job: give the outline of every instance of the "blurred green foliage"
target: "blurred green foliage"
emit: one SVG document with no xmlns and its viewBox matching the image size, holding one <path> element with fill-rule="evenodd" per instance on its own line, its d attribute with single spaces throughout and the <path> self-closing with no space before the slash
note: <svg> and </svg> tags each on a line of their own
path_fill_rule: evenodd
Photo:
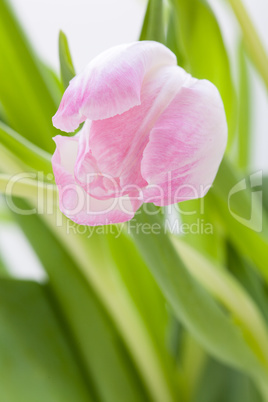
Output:
<svg viewBox="0 0 268 402">
<path fill-rule="evenodd" d="M 54 209 L 52 215 L 14 215 L 11 221 L 21 227 L 48 276 L 46 285 L 6 278 L 8 267 L 0 260 L 0 399 L 6 402 L 77 401 L 234 402 L 266 402 L 268 397 L 267 315 L 268 307 L 267 282 L 268 278 L 267 257 L 268 244 L 267 207 L 262 216 L 262 231 L 258 232 L 244 226 L 230 214 L 228 199 L 230 189 L 250 171 L 250 149 L 253 139 L 250 129 L 250 80 L 247 57 L 244 48 L 249 49 L 253 61 L 266 82 L 263 72 L 264 56 L 252 25 L 245 26 L 245 10 L 230 0 L 242 27 L 243 39 L 237 53 L 239 85 L 235 85 L 230 68 L 230 62 L 216 17 L 205 0 L 170 0 L 168 6 L 161 0 L 149 0 L 141 33 L 140 40 L 155 40 L 166 44 L 176 55 L 179 64 L 196 77 L 211 80 L 218 88 L 223 98 L 229 126 L 229 146 L 212 189 L 203 201 L 198 200 L 184 203 L 181 209 L 200 211 L 184 220 L 190 224 L 199 216 L 212 223 L 215 230 L 212 236 L 189 235 L 176 239 L 183 243 L 178 247 L 162 227 L 160 235 L 146 236 L 133 229 L 132 237 L 124 231 L 117 237 L 119 227 L 112 233 L 89 232 L 88 228 L 75 225 L 67 232 L 69 221 L 62 216 L 58 226 L 59 213 Z M 50 160 L 54 145 L 51 138 L 57 133 L 51 122 L 64 89 L 75 73 L 66 36 L 61 32 L 59 38 L 61 79 L 41 62 L 32 48 L 6 0 L 0 0 L 0 117 L 1 173 L 12 174 L 28 169 L 46 174 L 51 172 Z M 241 215 L 250 212 L 251 191 L 242 190 L 232 201 L 232 211 Z M 163 224 L 164 212 L 150 205 L 156 216 L 137 215 L 137 223 Z M 25 208 L 35 206 L 35 200 L 17 200 L 16 205 Z M 267 181 L 264 177 L 264 200 L 267 204 Z M 261 213 L 261 202 L 257 199 L 256 210 Z M 201 213 L 204 200 L 206 213 Z M 250 309 L 243 316 L 245 306 Z M 209 276 L 200 277 L 200 271 Z"/>
</svg>

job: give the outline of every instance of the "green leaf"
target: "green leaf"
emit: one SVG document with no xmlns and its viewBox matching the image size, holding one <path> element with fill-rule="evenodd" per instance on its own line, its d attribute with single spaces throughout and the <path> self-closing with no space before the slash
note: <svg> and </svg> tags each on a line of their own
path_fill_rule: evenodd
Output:
<svg viewBox="0 0 268 402">
<path fill-rule="evenodd" d="M 198 387 L 192 402 L 236 402 L 240 401 L 247 402 L 262 402 L 262 399 L 256 388 L 250 379 L 244 375 L 223 365 L 212 359 L 208 359 L 204 372 L 200 379 Z"/>
<path fill-rule="evenodd" d="M 144 321 L 144 315 L 140 313 L 137 303 L 138 294 L 133 301 L 133 286 L 131 291 L 129 287 L 129 280 L 125 281 L 125 277 L 122 273 L 119 260 L 129 261 L 128 249 L 124 241 L 120 250 L 121 238 L 115 239 L 118 243 L 115 253 L 111 253 L 107 236 L 110 227 L 106 226 L 94 228 L 75 224 L 63 216 L 47 216 L 41 216 L 52 230 L 54 235 L 67 250 L 78 265 L 85 278 L 92 286 L 121 335 L 128 349 L 130 355 L 142 377 L 147 390 L 153 400 L 158 401 L 173 401 L 176 390 L 174 383 L 174 374 L 170 374 L 169 368 L 165 366 L 165 362 L 163 356 L 158 351 L 158 346 L 155 339 L 155 333 L 149 329 L 149 322 Z M 138 270 L 135 266 L 139 261 L 133 261 L 133 266 L 129 263 L 124 269 Z M 124 253 L 125 249 L 125 253 L 121 260 L 118 252 Z M 136 288 L 140 288 L 140 283 L 136 282 Z M 61 221 L 61 225 L 56 224 L 59 218 Z M 134 250 L 130 255 L 136 254 Z M 143 300 L 147 302 L 145 296 Z"/>
<path fill-rule="evenodd" d="M 9 277 L 8 269 L 7 268 L 0 254 L 0 278 L 4 278 Z M 2 222 L 2 220 L 0 215 L 0 219 Z"/>
<path fill-rule="evenodd" d="M 255 270 L 243 256 L 236 251 L 232 245 L 233 244 L 228 244 L 227 252 L 228 251 L 227 257 L 228 257 L 227 264 L 230 271 L 239 281 L 245 288 L 258 306 L 261 312 L 267 323 L 268 323 L 268 294 L 266 286 L 265 288 L 265 283 Z"/>
<path fill-rule="evenodd" d="M 171 8 L 172 11 L 169 14 L 169 18 L 168 22 L 167 31 L 166 46 L 176 55 L 177 59 L 178 65 L 181 66 L 185 65 L 185 61 L 183 57 L 181 46 L 180 47 L 179 31 L 177 28 L 177 17 Z"/>
<path fill-rule="evenodd" d="M 53 98 L 55 104 L 57 105 L 60 103 L 64 90 L 63 84 L 62 83 L 60 79 L 57 75 L 54 70 L 41 61 L 40 64 L 42 75 L 46 84 L 46 86 L 50 93 L 52 98 Z"/>
<path fill-rule="evenodd" d="M 126 291 L 126 285 L 122 277 L 118 276 L 117 268 L 109 251 L 106 235 L 107 227 L 94 228 L 79 226 L 67 219 L 49 202 L 48 207 L 49 214 L 42 214 L 38 216 L 45 222 L 45 227 L 49 226 L 51 232 L 64 250 L 68 250 L 68 254 L 72 261 L 76 261 L 77 271 L 81 271 L 84 281 L 92 287 L 120 333 L 138 370 L 141 374 L 147 389 L 155 401 L 172 401 L 175 387 L 173 381 L 174 375 L 170 375 L 161 356 L 161 350 L 159 354 L 154 340 L 155 334 L 149 328 L 143 317 L 138 311 L 136 303 Z M 7 158 L 7 165 L 16 173 L 20 172 L 20 166 L 16 164 L 10 167 L 11 163 Z M 38 208 L 37 199 L 33 205 L 25 209 Z M 118 240 L 117 252 L 120 253 L 120 241 Z M 24 215 L 25 227 L 29 229 L 26 218 Z M 57 243 L 51 242 L 51 250 L 55 247 Z M 37 242 L 36 232 L 31 235 Z M 58 280 L 61 287 L 62 281 L 59 275 Z M 124 256 L 125 262 L 129 259 L 128 255 Z M 39 230 L 43 233 L 41 221 Z M 136 270 L 135 261 L 132 269 Z M 153 311 L 152 315 L 156 314 L 153 306 Z M 152 298 L 152 307 L 155 300 Z M 150 297 L 155 297 L 153 292 Z M 93 236 L 92 230 L 96 230 Z M 138 281 L 136 288 L 140 286 Z M 158 325 L 162 325 L 161 319 Z M 141 276 L 140 282 L 144 281 Z M 63 276 L 66 271 L 64 268 Z"/>
<path fill-rule="evenodd" d="M 264 176 L 263 177 L 263 207 L 266 212 L 267 215 L 268 213 L 268 176 L 266 175 Z"/>
<path fill-rule="evenodd" d="M 59 132 L 53 127 L 51 119 L 56 112 L 57 104 L 54 96 L 50 91 L 47 84 L 47 76 L 42 65 L 35 55 L 6 0 L 0 0 L 0 35 L 1 39 L 0 44 L 0 101 L 5 113 L 6 119 L 11 127 L 16 131 L 35 144 L 49 152 L 54 151 L 54 145 L 51 138 Z"/>
<path fill-rule="evenodd" d="M 106 252 L 110 250 L 111 254 L 110 259 L 116 263 L 116 273 L 120 275 L 129 294 L 137 307 L 140 316 L 142 317 L 147 330 L 151 337 L 151 342 L 158 360 L 162 367 L 162 374 L 175 396 L 176 394 L 176 371 L 174 371 L 174 361 L 171 357 L 167 347 L 167 334 L 170 315 L 166 307 L 166 302 L 159 287 L 138 251 L 132 239 L 123 232 L 119 236 L 108 233 L 105 236 L 108 241 L 109 248 Z"/>
<path fill-rule="evenodd" d="M 203 198 L 185 201 L 178 204 L 178 206 L 180 213 L 180 218 L 182 222 L 181 227 L 181 232 L 185 224 L 185 232 L 183 235 L 184 240 L 194 248 L 203 254 L 207 254 L 219 262 L 223 262 L 225 258 L 225 240 L 223 236 L 222 229 L 215 218 L 213 213 L 215 206 L 211 201 L 211 197 L 203 197 Z"/>
<path fill-rule="evenodd" d="M 228 310 L 235 321 L 237 326 L 241 328 L 245 338 L 252 349 L 262 362 L 268 366 L 268 329 L 262 315 L 255 302 L 239 283 L 225 268 L 214 261 L 202 255 L 183 241 L 177 236 L 172 236 L 172 240 L 181 257 L 187 268 L 194 278 Z"/>
<path fill-rule="evenodd" d="M 178 362 L 178 366 L 180 371 L 179 376 L 179 380 L 181 384 L 182 389 L 184 398 L 181 399 L 184 401 L 191 401 L 194 394 L 198 385 L 199 379 L 203 372 L 204 368 L 207 359 L 207 355 L 202 347 L 188 332 L 184 330 L 180 354 L 180 358 Z"/>
<path fill-rule="evenodd" d="M 58 193 L 56 185 L 51 185 L 47 184 L 42 181 L 35 180 L 36 178 L 36 173 L 23 173 L 15 176 L 3 174 L 0 173 L 0 193 L 4 193 L 6 197 L 15 196 L 24 198 L 29 199 L 33 199 L 40 204 L 36 206 L 41 209 L 36 209 L 39 213 L 44 212 L 45 205 L 47 208 L 46 212 L 50 210 L 49 209 L 55 202 L 55 198 L 58 203 L 58 199 L 57 197 Z M 47 207 L 46 203 L 51 204 Z"/>
<path fill-rule="evenodd" d="M 25 216 L 16 214 L 14 216 L 19 223 L 35 250 L 49 277 L 51 290 L 59 311 L 66 324 L 66 330 L 75 345 L 83 365 L 85 376 L 94 388 L 96 396 L 95 400 L 100 400 L 105 402 L 146 401 L 148 397 L 120 336 L 94 290 L 89 284 L 87 279 L 80 269 L 78 261 L 74 261 L 68 250 L 63 247 L 59 241 L 37 215 Z M 16 204 L 24 208 L 28 206 L 21 200 L 16 200 Z M 87 265 L 91 262 L 87 260 Z"/>
<path fill-rule="evenodd" d="M 176 19 L 177 41 L 177 45 L 180 52 L 178 56 L 179 60 L 183 57 L 184 63 L 183 67 L 195 77 L 201 79 L 207 79 L 214 83 L 218 89 L 222 97 L 226 112 L 229 130 L 229 144 L 233 143 L 232 142 L 236 126 L 236 101 L 228 57 L 218 23 L 212 11 L 206 1 L 202 0 L 172 0 L 173 7 L 170 13 L 175 13 Z"/>
<path fill-rule="evenodd" d="M 148 3 L 143 25 L 139 40 L 152 40 L 157 41 L 161 43 L 165 43 L 164 25 L 163 6 L 163 0 L 149 0 Z"/>
<path fill-rule="evenodd" d="M 238 166 L 242 169 L 246 170 L 250 164 L 250 153 L 252 144 L 250 134 L 250 126 L 251 118 L 250 114 L 251 110 L 250 105 L 250 91 L 249 74 L 247 62 L 248 61 L 245 54 L 244 47 L 243 43 L 241 43 L 239 49 L 239 73 L 240 71 L 239 80 L 239 105 L 238 128 Z"/>
<path fill-rule="evenodd" d="M 13 155 L 19 159 L 25 164 L 35 170 L 44 172 L 45 174 L 52 173 L 51 160 L 51 154 L 38 147 L 3 123 L 0 121 L 0 143 L 4 145 Z"/>
<path fill-rule="evenodd" d="M 62 82 L 65 89 L 68 87 L 70 81 L 75 75 L 75 71 L 72 60 L 67 38 L 63 31 L 60 31 L 59 36 L 59 52 L 60 66 Z"/>
<path fill-rule="evenodd" d="M 92 401 L 90 393 L 77 364 L 76 359 L 53 310 L 44 288 L 37 283 L 0 279 L 0 372 L 1 378 L 0 399 L 9 402 L 44 402 L 51 401 L 64 402 L 83 401 L 87 402 Z"/>
<path fill-rule="evenodd" d="M 165 300 L 158 286 L 134 244 L 132 239 L 123 232 L 122 231 L 119 238 L 109 233 L 106 235 L 112 260 L 116 263 L 116 267 L 122 278 L 128 291 L 135 301 L 138 307 L 140 314 L 144 315 L 144 320 L 153 331 L 154 335 L 154 341 L 157 341 L 159 347 L 160 343 L 164 343 L 166 333 L 166 329 L 168 321 L 168 314 L 166 309 Z"/>
<path fill-rule="evenodd" d="M 0 222 L 3 223 L 7 223 L 12 224 L 14 223 L 12 214 L 11 214 L 9 210 L 6 206 L 6 204 L 4 200 L 0 198 Z"/>
<path fill-rule="evenodd" d="M 235 187 L 240 181 L 236 171 L 225 156 L 222 162 L 212 188 L 208 195 L 214 203 L 215 207 L 214 212 L 218 214 L 218 218 L 235 247 L 241 254 L 251 259 L 265 279 L 268 281 L 267 252 L 268 246 L 268 220 L 264 210 L 262 211 L 261 200 L 257 197 L 262 193 L 254 191 L 254 186 L 251 192 L 250 187 L 243 190 L 235 191 Z M 248 227 L 244 224 L 249 222 L 252 217 L 253 227 Z M 239 221 L 241 216 L 245 221 Z M 232 195 L 232 190 L 236 192 Z"/>
<path fill-rule="evenodd" d="M 253 375 L 259 373 L 260 377 L 268 379 L 265 370 L 258 358 L 249 347 L 240 329 L 223 312 L 209 294 L 205 292 L 195 280 L 191 276 L 166 235 L 159 216 L 156 216 L 158 210 L 150 204 L 147 208 L 149 212 L 147 215 L 141 209 L 135 218 L 136 225 L 132 223 L 131 230 L 137 245 L 142 255 L 168 301 L 171 305 L 178 318 L 186 327 L 189 331 L 205 348 L 208 351 L 222 361 L 240 369 L 244 370 Z M 149 224 L 151 228 L 157 224 L 159 229 L 157 234 L 152 229 L 149 236 L 141 230 L 140 225 Z"/>
<path fill-rule="evenodd" d="M 228 0 L 231 5 L 239 23 L 242 31 L 245 45 L 252 60 L 259 73 L 263 79 L 267 89 L 268 89 L 268 71 L 267 67 L 268 63 L 268 57 L 259 37 L 251 20 L 242 1 L 240 0 Z"/>
</svg>

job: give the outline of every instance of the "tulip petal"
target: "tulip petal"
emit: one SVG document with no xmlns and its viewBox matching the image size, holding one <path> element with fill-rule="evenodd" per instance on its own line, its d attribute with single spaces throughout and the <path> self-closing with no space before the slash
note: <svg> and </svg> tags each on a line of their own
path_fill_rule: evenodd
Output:
<svg viewBox="0 0 268 402">
<path fill-rule="evenodd" d="M 52 158 L 52 164 L 56 182 L 59 192 L 59 203 L 61 212 L 73 221 L 79 224 L 93 226 L 124 222 L 130 220 L 142 203 L 137 197 L 127 197 L 113 198 L 106 200 L 99 200 L 89 196 L 81 186 L 75 181 L 74 172 L 78 150 L 79 134 L 74 137 L 55 136 L 54 140 L 57 146 L 56 150 Z"/>
<path fill-rule="evenodd" d="M 101 172 L 98 166 L 98 164 L 92 153 L 89 142 L 91 126 L 92 122 L 89 120 L 87 120 L 79 134 L 77 159 L 74 170 L 74 175 L 77 183 L 82 186 L 85 191 L 90 195 L 98 199 L 106 199 L 110 198 L 115 195 L 121 193 L 121 189 L 118 180 L 114 179 L 111 175 L 107 175 Z"/>
<path fill-rule="evenodd" d="M 142 175 L 149 185 L 143 192 L 144 202 L 153 202 L 159 206 L 167 205 L 186 200 L 204 196 L 210 187 L 215 177 L 225 149 L 227 138 L 227 123 L 221 98 L 215 86 L 207 80 L 189 80 L 187 86 L 183 86 L 169 106 L 161 116 L 150 133 L 150 139 L 144 151 L 141 167 Z"/>
<path fill-rule="evenodd" d="M 101 173 L 105 175 L 109 175 L 118 185 L 120 191 L 126 193 L 130 190 L 135 188 L 140 189 L 147 185 L 147 181 L 141 176 L 140 166 L 144 149 L 148 143 L 150 131 L 158 119 L 161 114 L 176 95 L 179 89 L 189 79 L 189 75 L 182 69 L 176 66 L 165 66 L 153 73 L 144 81 L 141 92 L 141 105 L 137 106 L 122 114 L 105 120 L 93 121 L 90 128 L 90 133 L 84 133 L 87 137 L 88 147 L 83 146 L 84 152 L 84 159 L 88 159 L 94 157 L 98 164 L 98 168 Z M 86 153 L 86 148 L 91 149 L 91 154 Z"/>
<path fill-rule="evenodd" d="M 169 49 L 159 43 L 151 41 L 144 41 L 130 44 L 117 46 L 104 52 L 90 62 L 86 68 L 79 74 L 71 80 L 69 86 L 65 92 L 58 110 L 53 119 L 54 126 L 64 131 L 69 132 L 73 131 L 78 127 L 80 123 L 87 119 L 94 120 L 105 119 L 123 113 L 141 103 L 140 96 L 142 84 L 145 76 L 164 65 L 176 65 L 176 57 Z"/>
</svg>

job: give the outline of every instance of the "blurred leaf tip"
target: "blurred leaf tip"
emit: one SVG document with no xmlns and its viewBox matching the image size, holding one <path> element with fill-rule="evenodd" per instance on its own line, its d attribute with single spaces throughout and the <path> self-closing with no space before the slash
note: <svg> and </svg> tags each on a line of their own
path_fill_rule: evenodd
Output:
<svg viewBox="0 0 268 402">
<path fill-rule="evenodd" d="M 75 70 L 73 64 L 71 55 L 67 38 L 65 34 L 62 30 L 60 30 L 59 35 L 59 51 L 60 67 L 62 82 L 65 90 L 68 86 L 70 81 L 75 75 Z"/>
</svg>

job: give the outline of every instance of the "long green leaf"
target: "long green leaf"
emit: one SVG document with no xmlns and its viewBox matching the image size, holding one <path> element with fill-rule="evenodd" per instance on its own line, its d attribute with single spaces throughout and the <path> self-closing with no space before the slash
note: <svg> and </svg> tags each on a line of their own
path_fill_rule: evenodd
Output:
<svg viewBox="0 0 268 402">
<path fill-rule="evenodd" d="M 239 251 L 241 253 L 251 259 L 262 274 L 265 279 L 268 280 L 267 254 L 268 244 L 268 221 L 264 209 L 262 212 L 262 206 L 261 201 L 258 197 L 258 193 L 254 193 L 254 184 L 251 192 L 249 188 L 236 189 L 236 185 L 240 182 L 235 170 L 226 157 L 222 162 L 212 189 L 208 195 L 213 198 L 214 205 L 216 206 L 214 212 L 218 214 L 218 218 L 228 234 L 232 242 Z M 257 176 L 261 178 L 260 171 Z M 245 221 L 240 221 L 240 216 Z M 252 226 L 246 226 L 251 222 Z"/>
<path fill-rule="evenodd" d="M 266 175 L 264 176 L 263 177 L 263 207 L 267 214 L 268 214 L 268 176 Z"/>
<path fill-rule="evenodd" d="M 67 38 L 64 32 L 60 31 L 59 36 L 59 53 L 60 65 L 62 82 L 65 89 L 68 87 L 70 81 L 75 75 L 75 71 L 72 60 Z"/>
<path fill-rule="evenodd" d="M 109 252 L 109 247 L 105 233 L 108 231 L 100 227 L 101 233 L 97 231 L 94 236 L 91 236 L 91 230 L 87 227 L 81 227 L 68 220 L 60 214 L 54 215 L 53 198 L 47 207 L 48 215 L 40 215 L 46 224 L 48 224 L 53 234 L 76 262 L 79 270 L 83 271 L 83 277 L 87 279 L 111 316 L 123 338 L 130 352 L 132 357 L 141 373 L 147 388 L 155 401 L 172 401 L 176 386 L 174 385 L 173 376 L 165 366 L 165 358 L 159 354 L 153 339 L 154 333 L 148 330 L 148 326 L 144 321 L 133 300 L 129 294 L 124 290 L 124 280 L 119 276 L 112 257 Z M 6 158 L 4 166 L 4 171 L 8 168 L 13 173 L 17 173 L 21 172 L 21 166 L 10 158 L 8 154 L 5 154 Z M 33 202 L 37 208 L 38 197 Z M 118 253 L 120 250 L 120 242 L 118 248 Z M 60 276 L 58 281 L 61 283 Z M 135 284 L 138 288 L 139 283 Z"/>
<path fill-rule="evenodd" d="M 24 163 L 33 169 L 37 171 L 41 171 L 45 173 L 52 173 L 51 160 L 51 154 L 38 147 L 3 123 L 0 121 L 0 143 L 4 145 L 10 152 Z"/>
<path fill-rule="evenodd" d="M 192 402 L 236 402 L 240 401 L 247 402 L 264 402 L 251 380 L 247 377 L 238 372 L 227 367 L 212 359 L 208 359 L 204 372 L 200 380 L 199 385 L 196 391 L 195 396 Z"/>
<path fill-rule="evenodd" d="M 167 31 L 166 46 L 172 51 L 173 51 L 177 58 L 178 65 L 182 66 L 185 65 L 185 61 L 183 57 L 183 52 L 181 48 L 181 41 L 179 37 L 179 31 L 177 26 L 178 20 L 176 14 L 172 10 L 169 14 L 169 18 L 168 22 Z"/>
<path fill-rule="evenodd" d="M 3 278 L 9 277 L 8 269 L 7 269 L 5 264 L 4 263 L 2 258 L 0 254 L 0 277 Z M 1 220 L 1 216 L 0 218 Z"/>
<path fill-rule="evenodd" d="M 198 250 L 203 254 L 209 254 L 211 257 L 220 262 L 224 262 L 225 258 L 225 240 L 222 229 L 215 218 L 214 210 L 216 207 L 211 201 L 211 197 L 204 197 L 204 198 L 185 201 L 177 205 L 180 211 L 181 227 L 185 241 L 197 250 Z"/>
<path fill-rule="evenodd" d="M 136 305 L 147 329 L 151 336 L 151 342 L 154 346 L 154 351 L 162 365 L 163 375 L 171 390 L 176 394 L 176 370 L 174 370 L 174 361 L 171 357 L 167 345 L 167 341 L 168 327 L 170 315 L 167 310 L 165 300 L 160 289 L 137 249 L 132 238 L 123 232 L 118 237 L 109 233 L 106 235 L 111 253 L 111 258 L 116 264 L 116 268 L 122 279 L 126 288 Z"/>
<path fill-rule="evenodd" d="M 101 227 L 92 235 L 92 228 L 77 225 L 67 219 L 63 216 L 49 216 L 47 215 L 42 217 L 52 230 L 54 234 L 69 252 L 78 264 L 84 275 L 91 284 L 120 332 L 135 363 L 153 400 L 158 401 L 172 401 L 176 390 L 174 383 L 174 379 L 167 367 L 163 365 L 165 359 L 158 352 L 154 338 L 156 336 L 148 329 L 148 325 L 141 314 L 138 306 L 132 298 L 131 289 L 129 294 L 126 290 L 125 278 L 119 274 L 118 268 L 115 264 L 114 257 L 119 264 L 119 256 L 112 256 L 109 250 L 109 242 L 107 236 L 107 227 Z M 120 252 L 120 239 L 118 239 L 118 246 L 116 254 Z M 125 262 L 129 257 L 127 252 L 124 258 Z M 58 218 L 61 222 L 61 226 L 57 225 Z M 137 282 L 136 287 L 141 286 Z M 126 246 L 123 242 L 122 246 Z"/>
<path fill-rule="evenodd" d="M 247 291 L 251 296 L 255 302 L 258 306 L 261 312 L 267 323 L 268 323 L 268 293 L 265 284 L 265 282 L 252 266 L 242 255 L 237 252 L 232 244 L 228 244 L 227 264 L 228 268 L 233 275 L 238 279 L 241 284 Z"/>
<path fill-rule="evenodd" d="M 268 57 L 263 46 L 259 37 L 242 1 L 240 0 L 229 0 L 235 14 L 242 30 L 246 47 L 252 60 L 264 81 L 264 82 L 268 90 L 268 71 L 267 67 L 268 63 Z"/>
<path fill-rule="evenodd" d="M 49 276 L 54 297 L 58 304 L 59 310 L 64 318 L 69 334 L 77 348 L 88 380 L 93 384 L 97 400 L 110 402 L 119 401 L 125 402 L 127 400 L 135 402 L 148 400 L 144 389 L 126 352 L 121 339 L 113 325 L 80 269 L 67 250 L 62 247 L 60 243 L 36 215 L 27 216 L 15 215 L 24 232 L 29 239 Z M 28 207 L 22 201 L 16 200 L 16 204 L 22 207 Z"/>
<path fill-rule="evenodd" d="M 228 57 L 217 21 L 212 11 L 206 1 L 200 0 L 172 0 L 173 7 L 171 11 L 175 13 L 176 17 L 176 27 L 178 48 L 180 52 L 178 56 L 180 59 L 182 54 L 184 63 L 183 67 L 191 73 L 195 77 L 201 79 L 207 79 L 214 83 L 218 89 L 222 97 L 226 112 L 229 130 L 229 143 L 232 143 L 236 125 L 236 101 Z"/>
<path fill-rule="evenodd" d="M 156 234 L 152 231 L 149 236 L 133 225 L 132 232 L 139 249 L 167 299 L 173 308 L 176 315 L 207 350 L 222 361 L 244 370 L 256 376 L 258 371 L 261 378 L 266 378 L 265 368 L 260 369 L 262 363 L 257 363 L 258 358 L 249 347 L 238 327 L 233 323 L 229 319 L 206 292 L 205 293 L 190 275 L 170 242 L 165 234 L 164 228 L 161 228 L 160 233 Z M 160 221 L 155 214 L 158 211 L 152 205 L 147 215 L 142 211 L 136 215 L 137 226 L 146 223 L 151 226 L 156 223 L 160 226 Z"/>
<path fill-rule="evenodd" d="M 165 42 L 164 23 L 163 8 L 163 0 L 149 0 L 148 3 L 146 12 L 142 29 L 139 40 L 152 40 L 157 41 L 163 43 Z"/>
<path fill-rule="evenodd" d="M 251 156 L 250 154 L 252 142 L 250 135 L 251 112 L 250 103 L 250 87 L 248 66 L 247 63 L 248 61 L 245 54 L 243 42 L 242 44 L 241 42 L 239 50 L 239 70 L 240 74 L 239 79 L 239 108 L 238 131 L 238 166 L 242 169 L 246 170 L 250 164 L 250 160 Z"/>
<path fill-rule="evenodd" d="M 1 61 L 0 66 L 0 102 L 2 105 L 7 119 L 11 127 L 29 140 L 47 151 L 53 151 L 54 147 L 53 142 L 51 139 L 57 132 L 52 125 L 51 117 L 55 114 L 57 106 L 53 97 L 48 88 L 43 67 L 36 57 L 9 6 L 7 0 L 0 0 L 0 57 Z"/>
<path fill-rule="evenodd" d="M 61 326 L 57 320 L 43 286 L 33 282 L 24 282 L 1 279 L 0 284 L 0 393 L 1 401 L 16 402 L 45 402 L 49 401 L 66 402 L 80 401 L 87 402 L 93 401 L 89 389 L 84 381 L 83 377 L 69 343 L 66 339 Z"/>
<path fill-rule="evenodd" d="M 268 329 L 258 306 L 250 296 L 243 288 L 240 284 L 227 270 L 222 267 L 217 267 L 216 262 L 203 256 L 189 245 L 184 242 L 177 236 L 172 236 L 173 243 L 178 250 L 186 266 L 193 276 L 195 278 L 218 300 L 219 300 L 230 313 L 243 332 L 245 337 L 262 361 L 266 362 L 268 368 Z"/>
</svg>

